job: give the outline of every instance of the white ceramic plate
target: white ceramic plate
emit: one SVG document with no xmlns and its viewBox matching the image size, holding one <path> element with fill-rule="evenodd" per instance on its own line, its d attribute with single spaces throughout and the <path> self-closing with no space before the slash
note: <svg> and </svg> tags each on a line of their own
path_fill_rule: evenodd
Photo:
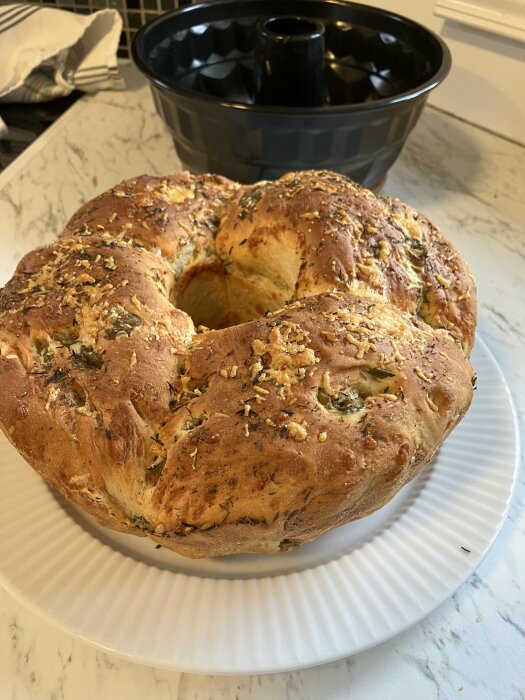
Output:
<svg viewBox="0 0 525 700">
<path fill-rule="evenodd" d="M 485 345 L 479 339 L 472 359 L 478 374 L 478 388 L 470 411 L 430 465 L 389 504 L 372 516 L 338 529 L 295 552 L 272 555 L 250 555 L 194 561 L 157 548 L 150 541 L 107 531 L 48 489 L 4 438 L 0 442 L 0 581 L 19 600 L 50 621 L 78 637 L 130 659 L 156 666 L 200 673 L 257 673 L 290 670 L 341 658 L 380 643 L 420 620 L 464 583 L 494 542 L 508 510 L 517 468 L 517 433 L 513 408 L 505 381 Z"/>
</svg>

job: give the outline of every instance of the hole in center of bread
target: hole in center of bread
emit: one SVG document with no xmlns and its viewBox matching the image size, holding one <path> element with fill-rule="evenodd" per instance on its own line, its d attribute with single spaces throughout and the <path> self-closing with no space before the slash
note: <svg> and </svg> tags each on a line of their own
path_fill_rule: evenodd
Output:
<svg viewBox="0 0 525 700">
<path fill-rule="evenodd" d="M 262 316 L 267 311 L 275 311 L 296 296 L 296 287 L 301 265 L 300 251 L 284 252 L 281 236 L 268 236 L 256 244 L 247 256 L 240 245 L 228 247 L 228 253 L 222 253 L 211 260 L 192 266 L 185 274 L 175 303 L 177 307 L 189 314 L 196 326 L 203 325 L 209 328 L 218 329 L 236 325 Z"/>
</svg>

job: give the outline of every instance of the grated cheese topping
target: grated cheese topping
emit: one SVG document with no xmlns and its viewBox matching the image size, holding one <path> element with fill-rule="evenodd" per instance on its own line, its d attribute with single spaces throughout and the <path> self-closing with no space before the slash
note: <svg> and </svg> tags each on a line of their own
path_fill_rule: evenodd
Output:
<svg viewBox="0 0 525 700">
<path fill-rule="evenodd" d="M 284 321 L 279 325 L 273 326 L 266 339 L 255 339 L 251 345 L 256 358 L 266 358 L 264 363 L 259 359 L 251 367 L 252 380 L 258 377 L 259 382 L 273 381 L 276 386 L 288 388 L 302 380 L 306 375 L 306 369 L 314 365 L 319 361 L 312 348 L 308 346 L 310 342 L 309 333 L 299 325 L 288 321 Z"/>
<path fill-rule="evenodd" d="M 308 434 L 306 421 L 302 421 L 301 424 L 291 421 L 285 425 L 288 432 L 288 435 L 297 441 L 301 442 L 306 440 Z"/>
</svg>

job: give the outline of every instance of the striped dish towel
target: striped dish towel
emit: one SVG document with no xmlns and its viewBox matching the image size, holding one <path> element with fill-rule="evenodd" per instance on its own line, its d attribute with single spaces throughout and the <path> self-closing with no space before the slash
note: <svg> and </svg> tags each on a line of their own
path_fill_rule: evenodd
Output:
<svg viewBox="0 0 525 700">
<path fill-rule="evenodd" d="M 0 6 L 0 102 L 34 102 L 45 101 L 67 95 L 75 89 L 90 92 L 102 89 L 121 89 L 125 86 L 117 67 L 117 50 L 123 21 L 116 10 L 105 9 L 86 15 L 35 5 L 18 3 Z M 0 137 L 5 126 L 0 118 Z"/>
</svg>

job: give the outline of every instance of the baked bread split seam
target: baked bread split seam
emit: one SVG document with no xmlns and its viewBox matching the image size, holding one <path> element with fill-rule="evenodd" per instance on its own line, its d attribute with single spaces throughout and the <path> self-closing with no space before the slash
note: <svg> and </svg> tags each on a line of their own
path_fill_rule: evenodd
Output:
<svg viewBox="0 0 525 700">
<path fill-rule="evenodd" d="M 278 180 L 244 187 L 218 176 L 180 173 L 165 178 L 143 176 L 121 183 L 79 208 L 57 241 L 26 254 L 0 294 L 0 424 L 7 437 L 44 480 L 107 527 L 149 538 L 187 557 L 286 551 L 380 508 L 421 471 L 470 406 L 475 376 L 468 359 L 476 328 L 476 284 L 457 250 L 427 218 L 395 199 L 379 197 L 342 176 L 325 170 L 286 174 Z"/>
</svg>

